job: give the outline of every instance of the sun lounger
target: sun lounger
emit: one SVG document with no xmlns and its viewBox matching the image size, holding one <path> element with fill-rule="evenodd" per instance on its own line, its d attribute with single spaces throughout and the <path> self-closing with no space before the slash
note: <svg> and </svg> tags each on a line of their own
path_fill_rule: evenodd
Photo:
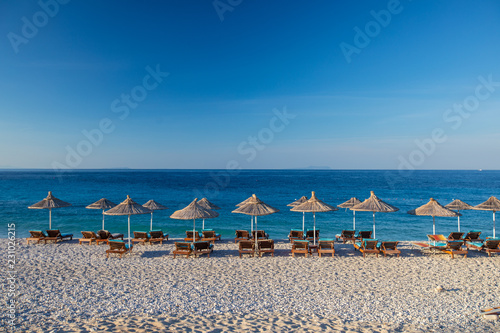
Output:
<svg viewBox="0 0 500 333">
<path fill-rule="evenodd" d="M 249 232 L 246 230 L 236 230 L 235 233 L 236 237 L 235 238 L 235 243 L 242 240 L 249 240 L 250 238 Z"/>
<path fill-rule="evenodd" d="M 239 246 L 239 250 L 238 250 L 240 258 L 242 258 L 242 255 L 245 254 L 249 254 L 253 257 L 255 253 L 255 242 L 251 240 L 240 240 L 238 244 Z"/>
<path fill-rule="evenodd" d="M 292 229 L 289 234 L 288 237 L 290 242 L 292 242 L 295 240 L 304 240 L 304 234 L 302 230 L 296 229 Z"/>
<path fill-rule="evenodd" d="M 186 237 L 184 239 L 185 243 L 186 242 L 200 241 L 202 237 L 200 235 L 198 231 L 195 231 L 194 234 L 194 241 L 193 238 L 193 231 L 191 230 L 187 230 L 186 233 Z"/>
<path fill-rule="evenodd" d="M 444 235 L 440 234 L 435 234 L 437 235 L 427 235 L 429 241 L 434 242 L 446 243 L 449 240 Z"/>
<path fill-rule="evenodd" d="M 371 239 L 372 235 L 372 231 L 358 231 L 358 234 L 356 235 L 356 239 L 360 240 L 365 239 Z"/>
<path fill-rule="evenodd" d="M 363 255 L 364 259 L 366 255 L 367 254 L 376 254 L 377 258 L 380 252 L 377 247 L 378 241 L 377 239 L 363 239 L 360 241 L 356 241 L 354 244 L 355 249 L 359 250 Z"/>
<path fill-rule="evenodd" d="M 79 239 L 79 243 L 80 245 L 85 242 L 88 242 L 90 246 L 94 240 L 98 246 L 100 242 L 106 242 L 107 244 L 107 239 L 101 239 L 95 232 L 91 231 L 83 231 L 81 232 L 83 237 Z"/>
<path fill-rule="evenodd" d="M 341 241 L 345 244 L 346 242 L 351 241 L 354 243 L 356 239 L 354 230 L 342 230 L 341 234 L 340 235 L 338 234 L 335 236 L 337 241 Z"/>
<path fill-rule="evenodd" d="M 193 251 L 192 253 L 196 256 L 195 257 L 199 254 L 207 254 L 208 257 L 210 257 L 210 254 L 213 250 L 213 244 L 209 243 L 211 242 L 203 241 L 199 241 L 192 243 L 191 247 Z"/>
<path fill-rule="evenodd" d="M 462 238 L 464 234 L 463 232 L 451 232 L 448 237 L 447 240 L 452 241 L 464 241 L 464 239 Z"/>
<path fill-rule="evenodd" d="M 72 240 L 73 236 L 73 234 L 61 234 L 60 230 L 56 229 L 57 230 L 46 230 L 47 234 L 47 237 L 44 239 L 47 241 L 52 241 L 56 242 L 59 241 L 63 241 L 68 238 L 70 239 L 68 240 Z"/>
<path fill-rule="evenodd" d="M 492 253 L 500 253 L 500 238 L 488 238 L 484 243 L 478 242 L 467 242 L 466 245 L 467 249 L 471 249 L 471 248 L 476 250 L 486 252 L 490 257 Z"/>
<path fill-rule="evenodd" d="M 274 240 L 268 240 L 270 239 L 266 240 L 262 240 L 258 241 L 258 251 L 259 257 L 262 257 L 262 254 L 265 253 L 271 253 L 272 257 L 274 257 Z"/>
<path fill-rule="evenodd" d="M 385 258 L 389 253 L 389 255 L 393 254 L 397 255 L 398 258 L 401 253 L 401 251 L 397 249 L 397 247 L 398 241 L 382 241 L 379 247 L 379 249 L 384 255 Z"/>
<path fill-rule="evenodd" d="M 320 239 L 318 242 L 318 256 L 321 257 L 323 253 L 324 254 L 332 254 L 332 256 L 333 258 L 335 253 L 334 244 L 334 239 Z"/>
<path fill-rule="evenodd" d="M 314 239 L 314 230 L 307 229 L 305 239 L 309 241 L 313 241 Z M 318 229 L 315 230 L 316 234 L 316 240 L 320 239 L 319 238 L 319 236 L 320 230 Z"/>
<path fill-rule="evenodd" d="M 150 237 L 149 241 L 151 245 L 154 242 L 160 242 L 160 244 L 162 244 L 164 240 L 168 241 L 169 234 L 164 234 L 162 230 L 151 230 L 149 233 Z"/>
<path fill-rule="evenodd" d="M 30 231 L 29 232 L 31 237 L 29 237 L 26 239 L 28 245 L 30 242 L 31 241 L 36 241 L 37 243 L 37 244 L 41 242 L 39 241 L 43 241 L 45 244 L 46 242 L 47 235 L 42 231 L 40 230 L 32 230 Z"/>
<path fill-rule="evenodd" d="M 466 249 L 464 250 L 462 249 L 463 241 L 448 241 L 445 248 L 439 249 L 442 251 L 446 253 L 450 254 L 452 259 L 454 258 L 454 255 L 461 254 L 463 254 L 465 259 L 467 256 L 468 250 Z"/>
<path fill-rule="evenodd" d="M 124 236 L 123 234 L 119 233 L 112 233 L 107 230 L 99 230 L 97 233 L 98 237 L 102 239 L 102 240 L 106 240 L 107 244 L 109 240 L 119 239 L 123 240 Z"/>
<path fill-rule="evenodd" d="M 134 238 L 131 239 L 132 243 L 142 243 L 144 246 L 146 242 L 149 242 L 151 244 L 148 232 L 142 231 L 134 231 L 133 234 L 134 234 Z"/>
<path fill-rule="evenodd" d="M 192 252 L 191 243 L 187 242 L 175 242 L 175 250 L 172 252 L 175 260 L 176 255 L 186 255 L 186 257 L 189 257 Z"/>
<path fill-rule="evenodd" d="M 220 234 L 216 234 L 215 231 L 211 230 L 203 230 L 202 233 L 202 241 L 208 241 L 213 243 L 217 240 L 219 240 L 221 239 L 221 235 Z"/>
<path fill-rule="evenodd" d="M 484 240 L 478 237 L 480 236 L 482 232 L 478 230 L 472 230 L 468 232 L 463 238 L 466 242 L 483 242 Z"/>
<path fill-rule="evenodd" d="M 109 254 L 114 253 L 119 254 L 121 259 L 123 254 L 127 254 L 126 253 L 131 251 L 133 247 L 131 244 L 130 248 L 123 240 L 109 240 L 108 243 L 110 247 L 110 249 L 106 250 L 107 258 L 109 258 Z"/>
<path fill-rule="evenodd" d="M 307 240 L 295 240 L 292 244 L 292 250 L 291 248 L 292 257 L 294 257 L 296 253 L 297 254 L 304 254 L 306 258 L 308 254 L 312 254 L 311 253 L 309 246 L 309 241 Z"/>
<path fill-rule="evenodd" d="M 257 239 L 268 239 L 269 237 L 269 235 L 263 230 L 254 230 L 253 235 L 252 233 L 252 237 L 255 237 L 255 234 L 257 234 Z"/>
</svg>

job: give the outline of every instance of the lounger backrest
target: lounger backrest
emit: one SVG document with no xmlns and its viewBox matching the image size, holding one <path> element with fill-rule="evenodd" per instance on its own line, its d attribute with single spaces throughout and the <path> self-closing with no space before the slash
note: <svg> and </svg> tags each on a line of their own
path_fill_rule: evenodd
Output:
<svg viewBox="0 0 500 333">
<path fill-rule="evenodd" d="M 235 233 L 237 238 L 248 238 L 249 236 L 249 232 L 246 230 L 236 230 Z"/>
<path fill-rule="evenodd" d="M 122 241 L 115 241 L 111 240 L 110 242 L 109 240 L 109 245 L 111 250 L 115 250 L 124 249 L 126 248 L 125 243 Z"/>
<path fill-rule="evenodd" d="M 186 231 L 186 238 L 193 238 L 193 232 L 191 229 L 190 231 Z M 199 234 L 198 231 L 195 231 L 194 234 L 194 236 L 196 239 L 199 238 Z"/>
<path fill-rule="evenodd" d="M 190 247 L 191 243 L 183 242 L 175 242 L 176 250 L 190 250 Z"/>
<path fill-rule="evenodd" d="M 378 240 L 374 239 L 364 239 L 363 242 L 363 247 L 366 249 L 376 249 L 378 242 Z"/>
<path fill-rule="evenodd" d="M 274 247 L 274 240 L 261 240 L 263 241 L 259 241 L 259 248 L 266 249 L 273 249 Z"/>
<path fill-rule="evenodd" d="M 299 230 L 291 230 L 290 233 L 290 237 L 298 238 L 302 238 L 303 236 L 303 231 Z"/>
<path fill-rule="evenodd" d="M 381 243 L 381 248 L 391 250 L 396 250 L 398 242 L 396 241 L 385 241 Z"/>
<path fill-rule="evenodd" d="M 133 234 L 134 234 L 134 238 L 141 239 L 149 239 L 147 232 L 142 232 L 134 231 Z"/>
<path fill-rule="evenodd" d="M 353 238 L 355 234 L 355 231 L 353 230 L 343 230 L 341 234 L 342 237 L 351 238 Z"/>
<path fill-rule="evenodd" d="M 464 238 L 465 239 L 471 240 L 478 239 L 480 235 L 483 232 L 476 230 L 471 230 L 473 231 L 469 231 Z"/>
<path fill-rule="evenodd" d="M 314 230 L 307 230 L 306 233 L 306 237 L 314 237 Z M 318 229 L 315 230 L 316 233 L 316 237 L 320 236 L 319 235 L 320 230 Z"/>
<path fill-rule="evenodd" d="M 83 238 L 88 239 L 95 239 L 96 237 L 95 233 L 90 231 L 81 231 L 81 232 L 83 236 Z"/>
<path fill-rule="evenodd" d="M 44 231 L 29 231 L 32 237 L 35 238 L 42 238 L 47 236 L 42 232 Z"/>
<path fill-rule="evenodd" d="M 215 232 L 216 231 L 202 231 L 203 237 L 207 238 L 211 238 L 216 237 Z"/>
<path fill-rule="evenodd" d="M 210 247 L 210 243 L 208 242 L 202 241 L 204 242 L 195 242 L 193 243 L 195 251 L 196 250 L 200 250 L 209 249 Z"/>
<path fill-rule="evenodd" d="M 435 234 L 437 235 L 427 235 L 430 241 L 435 241 L 446 242 L 448 240 L 444 235 L 440 234 Z"/>
<path fill-rule="evenodd" d="M 463 243 L 460 241 L 449 241 L 447 244 L 447 248 L 454 250 L 460 250 L 462 246 Z"/>
<path fill-rule="evenodd" d="M 372 234 L 372 231 L 359 231 L 358 234 L 358 238 L 364 239 L 365 238 L 369 238 L 367 239 L 371 238 Z"/>
<path fill-rule="evenodd" d="M 309 242 L 307 241 L 295 241 L 293 242 L 293 246 L 295 249 L 299 248 L 308 249 L 309 247 Z"/>
<path fill-rule="evenodd" d="M 320 240 L 318 243 L 319 248 L 333 248 L 334 246 L 334 242 L 332 241 L 324 241 Z"/>
<path fill-rule="evenodd" d="M 239 242 L 239 249 L 254 249 L 254 243 L 253 241 L 249 241 L 243 240 Z"/>
<path fill-rule="evenodd" d="M 99 230 L 97 233 L 101 239 L 108 239 L 111 235 L 111 233 L 109 231 L 105 230 Z"/>
<path fill-rule="evenodd" d="M 500 239 L 489 239 L 485 241 L 484 246 L 485 248 L 490 249 L 495 249 L 499 248 L 500 243 Z"/>
<path fill-rule="evenodd" d="M 448 239 L 457 240 L 461 240 L 463 235 L 465 234 L 462 232 L 451 232 L 449 236 L 448 235 Z"/>
<path fill-rule="evenodd" d="M 257 232 L 257 237 L 262 238 L 266 236 L 265 233 L 265 231 L 263 230 L 259 230 L 255 231 Z"/>
<path fill-rule="evenodd" d="M 60 230 L 46 230 L 48 236 L 51 237 L 57 237 L 61 236 Z"/>
<path fill-rule="evenodd" d="M 150 231 L 150 236 L 153 238 L 163 238 L 164 236 L 163 232 L 161 231 Z"/>
</svg>

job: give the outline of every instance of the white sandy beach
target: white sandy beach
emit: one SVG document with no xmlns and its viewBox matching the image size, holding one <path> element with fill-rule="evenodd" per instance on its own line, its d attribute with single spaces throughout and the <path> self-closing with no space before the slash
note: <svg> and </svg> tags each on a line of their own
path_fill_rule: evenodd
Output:
<svg viewBox="0 0 500 333">
<path fill-rule="evenodd" d="M 106 259 L 106 245 L 78 245 L 77 241 L 27 246 L 22 238 L 16 250 L 17 289 L 16 328 L 29 332 L 85 332 L 100 331 L 123 332 L 169 331 L 204 332 L 247 331 L 305 332 L 310 331 L 361 332 L 500 332 L 500 322 L 484 320 L 478 309 L 500 305 L 500 256 L 489 257 L 485 254 L 469 251 L 469 256 L 452 259 L 448 254 L 424 254 L 408 242 L 401 245 L 401 258 L 369 256 L 365 259 L 348 244 L 336 243 L 336 257 L 291 257 L 289 241 L 277 241 L 274 259 L 268 255 L 262 258 L 238 257 L 237 245 L 228 240 L 218 241 L 210 258 L 172 258 L 173 240 L 161 245 L 135 245 L 132 253 L 120 259 L 114 256 Z M 2 259 L 7 257 L 7 240 L 0 240 Z M 4 290 L 1 297 L 3 305 L 9 298 Z M 11 330 L 3 322 L 0 330 Z M 437 286 L 442 286 L 445 291 L 435 292 Z"/>
</svg>

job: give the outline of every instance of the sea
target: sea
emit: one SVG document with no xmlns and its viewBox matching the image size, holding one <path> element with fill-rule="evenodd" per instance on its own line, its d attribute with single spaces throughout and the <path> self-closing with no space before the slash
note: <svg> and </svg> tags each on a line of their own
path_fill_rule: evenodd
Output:
<svg viewBox="0 0 500 333">
<path fill-rule="evenodd" d="M 288 204 L 303 196 L 310 197 L 311 191 L 315 191 L 317 198 L 330 205 L 336 206 L 355 196 L 362 201 L 369 197 L 371 190 L 382 200 L 398 208 L 397 213 L 375 213 L 376 238 L 380 240 L 425 240 L 427 234 L 432 233 L 433 220 L 431 216 L 414 216 L 406 212 L 427 203 L 432 197 L 444 206 L 457 198 L 473 206 L 485 201 L 491 196 L 500 196 L 500 171 L 474 170 L 306 170 L 125 170 L 67 170 L 55 172 L 51 170 L 0 170 L 0 238 L 7 238 L 9 229 L 15 229 L 16 238 L 29 237 L 29 230 L 45 230 L 49 228 L 49 211 L 45 209 L 28 209 L 29 206 L 45 198 L 50 190 L 55 197 L 71 204 L 71 207 L 52 209 L 52 229 L 59 229 L 64 233 L 73 233 L 76 238 L 81 238 L 81 231 L 96 231 L 102 228 L 102 211 L 84 208 L 88 205 L 102 198 L 106 198 L 117 204 L 125 200 L 128 194 L 136 203 L 143 204 L 151 199 L 169 208 L 153 212 L 153 229 L 160 229 L 174 238 L 184 237 L 185 231 L 193 228 L 193 222 L 169 218 L 173 212 L 186 206 L 195 199 L 205 197 L 220 208 L 218 218 L 195 221 L 197 229 L 213 229 L 225 238 L 233 238 L 236 229 L 251 229 L 251 216 L 234 213 L 235 205 L 254 194 L 262 201 L 280 210 L 275 214 L 258 217 L 258 229 L 264 230 L 274 239 L 286 239 L 290 229 L 302 229 L 303 213 L 290 211 Z M 316 213 L 316 229 L 320 230 L 320 238 L 332 238 L 343 230 L 353 228 L 353 211 L 341 208 L 337 211 Z M 493 213 L 489 211 L 468 210 L 461 211 L 461 231 L 482 230 L 482 236 L 493 236 Z M 127 234 L 127 216 L 105 216 L 105 230 Z M 436 217 L 436 233 L 447 235 L 458 229 L 457 218 Z M 150 229 L 151 214 L 131 216 L 131 231 L 146 231 Z M 356 212 L 356 230 L 373 230 L 373 217 L 371 212 Z M 305 229 L 313 229 L 313 213 L 305 213 Z"/>
</svg>

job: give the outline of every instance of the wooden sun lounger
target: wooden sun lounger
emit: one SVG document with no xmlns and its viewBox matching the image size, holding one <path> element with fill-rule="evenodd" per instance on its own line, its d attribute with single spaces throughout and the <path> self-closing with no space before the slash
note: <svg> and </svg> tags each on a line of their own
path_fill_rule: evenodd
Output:
<svg viewBox="0 0 500 333">
<path fill-rule="evenodd" d="M 47 234 L 47 236 L 45 239 L 45 241 L 52 241 L 56 242 L 59 241 L 63 241 L 68 238 L 70 239 L 68 240 L 72 240 L 73 236 L 73 234 L 61 234 L 60 230 L 56 229 L 54 230 L 46 230 Z"/>
<path fill-rule="evenodd" d="M 239 257 L 242 258 L 242 255 L 245 254 L 249 254 L 253 257 L 255 253 L 255 242 L 251 240 L 240 240 L 238 244 L 239 246 L 238 253 L 239 251 Z"/>
<path fill-rule="evenodd" d="M 269 235 L 263 230 L 254 230 L 253 235 L 252 233 L 251 237 L 255 237 L 256 232 L 257 234 L 257 239 L 268 239 L 269 237 Z"/>
<path fill-rule="evenodd" d="M 385 258 L 388 254 L 391 255 L 397 255 L 397 257 L 399 257 L 401 253 L 401 251 L 397 249 L 397 247 L 398 241 L 384 241 L 380 243 L 379 249 L 384 255 Z"/>
<path fill-rule="evenodd" d="M 490 257 L 492 253 L 500 253 L 500 238 L 489 238 L 491 239 L 487 239 L 484 243 L 476 242 L 466 242 L 466 246 L 468 250 L 471 248 L 479 251 L 486 252 Z"/>
<path fill-rule="evenodd" d="M 262 254 L 265 253 L 271 253 L 272 257 L 274 257 L 274 240 L 268 240 L 270 239 L 266 240 L 262 240 L 258 241 L 258 251 L 259 257 L 262 257 Z"/>
<path fill-rule="evenodd" d="M 106 250 L 107 258 L 109 258 L 109 254 L 113 253 L 115 254 L 119 254 L 121 259 L 123 254 L 125 254 L 131 251 L 133 247 L 133 245 L 129 246 L 124 241 L 120 240 L 109 240 L 108 243 L 110 247 L 110 249 Z"/>
<path fill-rule="evenodd" d="M 289 234 L 288 237 L 290 242 L 292 242 L 295 240 L 304 240 L 304 234 L 302 230 L 294 229 L 292 229 Z"/>
<path fill-rule="evenodd" d="M 466 258 L 468 253 L 468 249 L 463 250 L 462 248 L 463 242 L 461 241 L 448 241 L 445 248 L 441 248 L 440 250 L 446 253 L 450 254 L 452 259 L 454 258 L 454 255 L 460 254 L 464 255 L 464 258 Z"/>
<path fill-rule="evenodd" d="M 154 242 L 159 242 L 162 246 L 162 244 L 164 240 L 168 241 L 169 234 L 164 234 L 162 230 L 152 230 L 148 233 L 150 234 L 150 238 L 149 241 L 151 245 Z"/>
<path fill-rule="evenodd" d="M 377 239 L 363 239 L 363 240 L 355 242 L 354 245 L 355 249 L 359 250 L 363 255 L 364 259 L 366 255 L 367 254 L 376 254 L 376 258 L 380 252 L 377 247 L 378 241 Z"/>
<path fill-rule="evenodd" d="M 105 241 L 107 244 L 109 240 L 119 239 L 123 240 L 124 236 L 123 234 L 117 233 L 112 233 L 107 230 L 100 230 L 97 232 L 97 236 L 102 239 L 102 243 L 103 242 Z M 99 244 L 101 241 L 98 242 L 98 243 Z"/>
<path fill-rule="evenodd" d="M 480 236 L 482 232 L 478 230 L 472 230 L 468 232 L 463 238 L 466 242 L 483 242 L 484 240 L 478 237 Z"/>
<path fill-rule="evenodd" d="M 98 246 L 101 242 L 103 242 L 107 243 L 108 240 L 106 239 L 101 239 L 95 232 L 91 231 L 83 231 L 81 232 L 83 236 L 83 237 L 79 239 L 79 243 L 80 245 L 85 242 L 89 242 L 88 243 L 90 246 L 94 240 Z"/>
<path fill-rule="evenodd" d="M 309 241 L 307 240 L 297 240 L 292 243 L 292 250 L 291 248 L 292 257 L 294 257 L 296 253 L 297 254 L 304 254 L 306 258 L 308 254 L 312 254 L 311 253 L 309 246 Z"/>
<path fill-rule="evenodd" d="M 250 238 L 250 236 L 249 231 L 245 230 L 236 230 L 235 233 L 236 237 L 235 238 L 235 243 L 242 240 L 249 240 Z"/>
<path fill-rule="evenodd" d="M 191 243 L 187 242 L 175 242 L 175 250 L 172 252 L 174 260 L 177 254 L 178 255 L 186 255 L 186 257 L 189 257 L 191 255 L 192 251 L 191 247 Z"/>
<path fill-rule="evenodd" d="M 337 241 L 341 241 L 345 244 L 346 242 L 351 241 L 354 243 L 356 241 L 355 232 L 354 230 L 342 230 L 341 234 L 335 236 Z"/>
<path fill-rule="evenodd" d="M 213 250 L 213 246 L 210 242 L 204 241 L 197 241 L 192 244 L 193 253 L 195 256 L 195 257 L 199 254 L 207 254 L 208 257 L 210 257 L 210 254 Z"/>
<path fill-rule="evenodd" d="M 335 253 L 334 245 L 334 241 L 333 239 L 329 240 L 321 239 L 318 242 L 318 256 L 321 257 L 323 253 L 324 254 L 330 254 L 330 252 L 333 258 Z"/>
<path fill-rule="evenodd" d="M 464 239 L 462 238 L 464 234 L 463 232 L 451 232 L 448 237 L 447 240 L 454 241 L 464 241 Z"/>
<path fill-rule="evenodd" d="M 359 231 L 357 235 L 356 234 L 356 239 L 360 240 L 365 239 L 371 239 L 373 231 Z"/>
<path fill-rule="evenodd" d="M 32 230 L 30 231 L 29 232 L 31 237 L 29 237 L 25 240 L 27 240 L 27 244 L 29 245 L 30 241 L 36 241 L 37 243 L 37 244 L 41 242 L 39 241 L 43 241 L 45 245 L 47 236 L 43 231 L 39 230 Z"/>
<path fill-rule="evenodd" d="M 184 239 L 185 243 L 186 242 L 200 241 L 201 239 L 201 238 L 198 231 L 195 231 L 194 234 L 194 241 L 193 238 L 193 231 L 191 230 L 187 230 L 186 233 L 186 237 Z"/>
<path fill-rule="evenodd" d="M 142 243 L 144 246 L 146 242 L 149 242 L 151 244 L 149 236 L 147 232 L 139 231 L 134 231 L 133 234 L 134 234 L 134 238 L 131 239 L 131 242 L 134 243 Z"/>
<path fill-rule="evenodd" d="M 221 235 L 216 233 L 212 230 L 203 230 L 202 233 L 202 241 L 208 241 L 214 244 L 215 242 L 216 241 L 221 239 Z"/>
<path fill-rule="evenodd" d="M 305 239 L 309 241 L 313 241 L 314 239 L 314 235 L 316 232 L 316 240 L 320 239 L 319 238 L 320 230 L 318 229 L 316 229 L 314 234 L 314 230 L 307 230 L 306 232 Z"/>
</svg>

